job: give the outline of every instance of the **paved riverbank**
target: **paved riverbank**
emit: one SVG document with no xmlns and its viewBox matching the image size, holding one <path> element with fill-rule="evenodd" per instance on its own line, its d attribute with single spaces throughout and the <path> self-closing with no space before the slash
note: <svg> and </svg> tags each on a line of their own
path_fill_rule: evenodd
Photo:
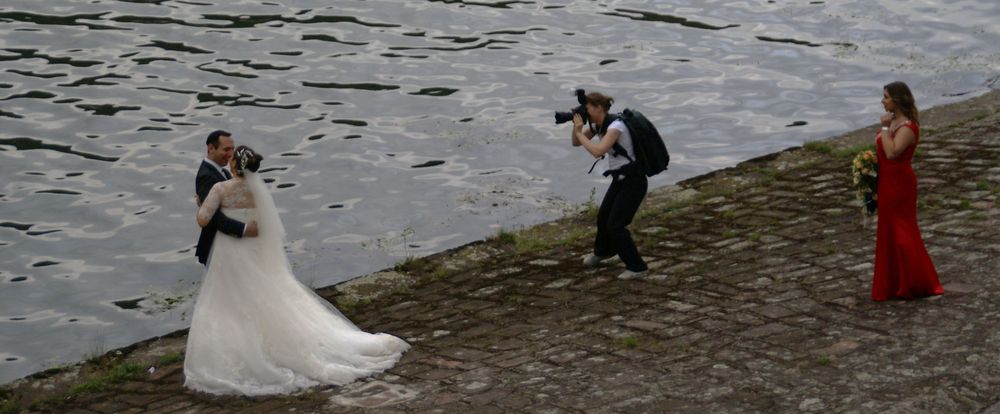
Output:
<svg viewBox="0 0 1000 414">
<path fill-rule="evenodd" d="M 0 414 L 19 411 L 96 413 L 361 412 L 576 412 L 1000 412 L 1000 232 L 1000 93 L 995 92 L 969 101 L 925 111 L 920 152 L 914 163 L 920 181 L 919 216 L 925 241 L 945 286 L 945 295 L 929 299 L 875 303 L 869 300 L 875 227 L 862 228 L 859 207 L 850 188 L 850 159 L 873 139 L 874 127 L 775 154 L 652 192 L 632 229 L 653 274 L 642 280 L 619 281 L 620 262 L 587 269 L 580 260 L 591 244 L 593 210 L 421 259 L 400 263 L 396 269 L 319 291 L 365 330 L 390 332 L 407 339 L 414 347 L 391 371 L 344 387 L 321 387 L 297 395 L 254 398 L 215 397 L 184 391 L 182 370 L 184 331 L 141 343 L 87 363 L 43 372 L 0 388 Z"/>
</svg>

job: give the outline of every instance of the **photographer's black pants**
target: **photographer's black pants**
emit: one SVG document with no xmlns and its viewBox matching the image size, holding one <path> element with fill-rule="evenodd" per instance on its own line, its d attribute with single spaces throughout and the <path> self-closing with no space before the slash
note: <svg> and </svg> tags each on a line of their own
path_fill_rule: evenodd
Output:
<svg viewBox="0 0 1000 414">
<path fill-rule="evenodd" d="M 600 207 L 597 218 L 597 233 L 594 246 L 594 255 L 606 257 L 617 254 L 624 263 L 628 270 L 637 272 L 647 270 L 647 266 L 641 257 L 627 227 L 631 222 L 647 192 L 648 184 L 646 176 L 641 174 L 615 176 L 613 181 L 606 193 Z"/>
</svg>

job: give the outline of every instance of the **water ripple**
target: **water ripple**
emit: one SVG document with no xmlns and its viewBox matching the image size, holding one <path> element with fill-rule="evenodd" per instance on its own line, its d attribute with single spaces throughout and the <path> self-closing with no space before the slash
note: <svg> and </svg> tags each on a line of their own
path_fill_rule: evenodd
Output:
<svg viewBox="0 0 1000 414">
<path fill-rule="evenodd" d="M 48 143 L 41 140 L 27 137 L 17 137 L 15 138 L 0 138 L 0 146 L 12 146 L 19 151 L 29 151 L 33 150 L 52 151 L 79 156 L 88 159 L 109 162 L 116 162 L 120 158 L 105 156 L 73 150 L 71 145 L 63 145 Z"/>
<path fill-rule="evenodd" d="M 55 15 L 48 15 L 26 12 L 0 12 L 0 19 L 4 19 L 13 21 L 31 23 L 42 25 L 67 26 L 84 26 L 89 29 L 98 30 L 120 30 L 121 28 L 110 26 L 99 25 L 91 23 L 81 22 L 78 20 L 99 20 L 110 12 L 87 14 L 79 14 L 63 16 Z"/>
<path fill-rule="evenodd" d="M 316 82 L 305 81 L 301 82 L 302 86 L 317 88 L 342 89 L 352 89 L 370 91 L 380 91 L 395 90 L 401 87 L 397 85 L 386 85 L 374 83 L 355 83 L 351 84 L 331 82 Z"/>
<path fill-rule="evenodd" d="M 661 23 L 675 24 L 691 28 L 711 30 L 715 31 L 728 29 L 741 26 L 737 24 L 731 24 L 723 26 L 719 26 L 692 20 L 682 17 L 646 11 L 629 9 L 616 9 L 616 12 L 605 12 L 601 14 L 618 17 L 623 17 L 638 21 L 663 22 Z"/>
<path fill-rule="evenodd" d="M 140 47 L 152 47 L 170 51 L 176 51 L 193 54 L 213 54 L 217 52 L 186 45 L 185 43 L 179 42 L 171 42 L 158 40 L 154 40 L 150 43 L 137 46 Z"/>
<path fill-rule="evenodd" d="M 0 56 L 0 61 L 8 61 L 32 59 L 43 59 L 50 65 L 68 65 L 76 67 L 88 67 L 105 64 L 105 62 L 93 60 L 79 60 L 68 57 L 53 56 L 42 53 L 35 49 L 25 49 L 7 48 L 0 50 L 16 54 L 18 56 Z"/>
</svg>

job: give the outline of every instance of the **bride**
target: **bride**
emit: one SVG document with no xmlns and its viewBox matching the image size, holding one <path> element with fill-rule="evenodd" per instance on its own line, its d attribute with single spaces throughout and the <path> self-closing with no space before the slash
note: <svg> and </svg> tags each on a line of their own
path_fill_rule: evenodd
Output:
<svg viewBox="0 0 1000 414">
<path fill-rule="evenodd" d="M 238 239 L 222 234 L 216 238 L 209 260 L 205 278 L 196 301 L 189 333 L 184 368 L 186 387 L 207 393 L 255 395 L 285 393 L 320 384 L 342 385 L 392 367 L 410 346 L 402 340 L 389 334 L 370 334 L 362 331 L 326 301 L 299 282 L 291 272 L 283 246 L 284 230 L 272 198 L 257 171 L 263 158 L 245 145 L 236 149 L 229 166 L 235 174 L 233 179 L 217 183 L 203 202 L 197 214 L 198 224 L 204 228 L 220 206 L 227 216 L 248 222 L 258 221 L 259 237 Z"/>
</svg>

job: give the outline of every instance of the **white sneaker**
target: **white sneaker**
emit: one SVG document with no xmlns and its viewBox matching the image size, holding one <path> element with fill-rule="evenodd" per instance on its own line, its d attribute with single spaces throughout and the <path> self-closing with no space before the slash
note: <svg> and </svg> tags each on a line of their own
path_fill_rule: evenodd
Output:
<svg viewBox="0 0 1000 414">
<path fill-rule="evenodd" d="M 596 266 L 601 262 L 605 260 L 609 259 L 613 256 L 600 256 L 593 254 L 589 254 L 583 259 L 583 263 L 587 266 Z"/>
<path fill-rule="evenodd" d="M 648 271 L 641 271 L 637 272 L 626 270 L 618 276 L 618 279 L 623 280 L 628 280 L 641 278 L 647 275 Z"/>
</svg>

